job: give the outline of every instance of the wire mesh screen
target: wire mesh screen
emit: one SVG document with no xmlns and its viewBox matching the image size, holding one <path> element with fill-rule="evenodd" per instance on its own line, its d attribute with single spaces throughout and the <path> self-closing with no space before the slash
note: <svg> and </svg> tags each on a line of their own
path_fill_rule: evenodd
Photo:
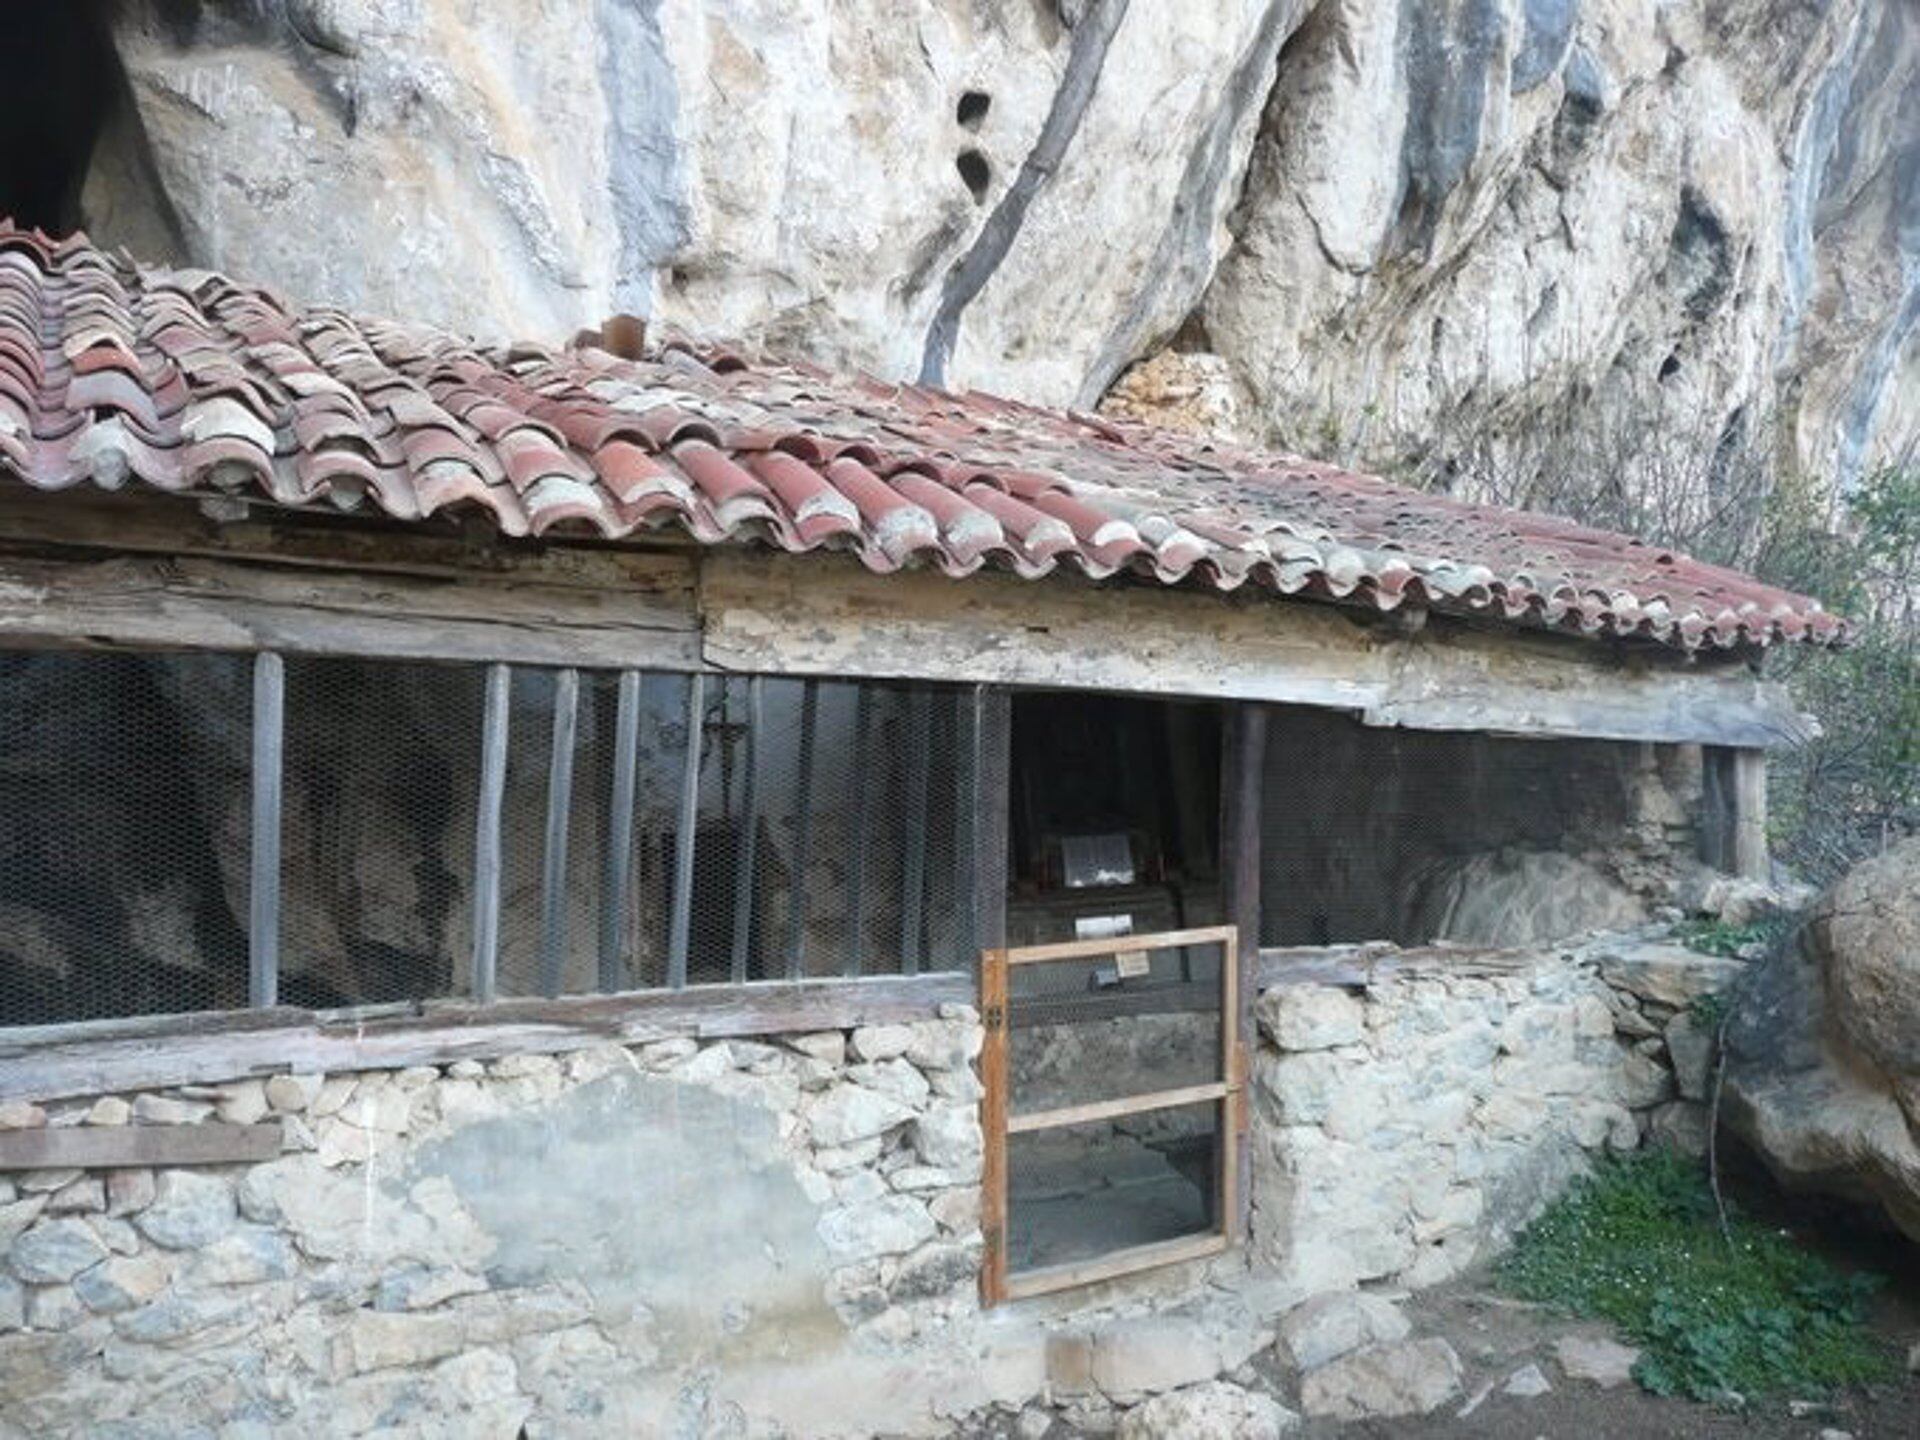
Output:
<svg viewBox="0 0 1920 1440">
<path fill-rule="evenodd" d="M 1080 1263 L 1118 1252 L 1218 1230 L 1219 1104 L 1198 1103 L 1137 1116 L 1011 1135 L 1008 1142 L 1009 1210 L 1007 1261 L 1015 1274 Z"/>
<path fill-rule="evenodd" d="M 1014 949 L 984 981 L 993 995 L 1004 993 L 1005 1039 L 989 1062 L 988 1082 L 1003 1096 L 1007 1130 L 988 1144 L 1003 1144 L 1004 1256 L 1016 1292 L 1022 1281 L 1046 1289 L 1087 1260 L 1126 1268 L 1129 1256 L 1163 1257 L 1162 1242 L 1220 1239 L 1225 1229 L 1223 1190 L 1231 1161 L 1226 1152 L 1233 1062 L 1227 1011 L 1232 1003 L 1230 931 L 1215 930 Z"/>
<path fill-rule="evenodd" d="M 293 656 L 284 665 L 277 787 L 265 780 L 280 842 L 279 872 L 268 880 L 280 1003 L 319 1009 L 475 994 L 484 950 L 498 995 L 534 996 L 754 979 L 969 968 L 976 949 L 972 893 L 976 695 L 952 687 L 523 668 L 505 671 L 504 707 L 489 721 L 489 666 Z M 248 1003 L 255 775 L 255 656 L 0 653 L 0 1025 L 241 1007 Z M 485 797 L 488 755 L 502 766 L 497 805 Z M 499 848 L 497 887 L 482 862 L 482 837 Z"/>
<path fill-rule="evenodd" d="M 286 661 L 281 816 L 281 939 L 279 999 L 286 1004 L 317 1009 L 463 994 L 471 945 L 470 907 L 484 673 L 480 667 L 297 657 Z"/>
<path fill-rule="evenodd" d="M 0 653 L 0 1024 L 30 1024 L 245 1006 L 248 997 L 247 940 L 250 737 L 249 662 L 229 656 Z"/>
<path fill-rule="evenodd" d="M 1277 706 L 1270 713 L 1262 817 L 1262 942 L 1271 945 L 1320 945 L 1377 940 L 1416 945 L 1450 933 L 1455 897 L 1463 887 L 1487 888 L 1517 856 L 1527 851 L 1604 849 L 1633 827 L 1652 747 L 1607 742 L 1529 739 L 1367 727 L 1343 715 Z M 1673 825 L 1672 843 L 1689 845 L 1691 816 Z"/>
</svg>

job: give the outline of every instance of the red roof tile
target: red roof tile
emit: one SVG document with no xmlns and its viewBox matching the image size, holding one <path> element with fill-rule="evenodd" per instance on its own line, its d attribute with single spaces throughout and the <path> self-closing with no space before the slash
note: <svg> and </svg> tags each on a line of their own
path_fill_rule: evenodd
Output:
<svg viewBox="0 0 1920 1440">
<path fill-rule="evenodd" d="M 145 270 L 76 238 L 59 242 L 0 224 L 0 469 L 42 490 L 138 480 L 169 491 L 242 493 L 283 506 L 371 507 L 407 521 L 459 506 L 486 510 L 507 536 L 578 533 L 620 539 L 674 523 L 703 543 L 758 540 L 795 552 L 844 547 L 877 572 L 928 564 L 958 577 L 989 565 L 1034 578 L 1065 564 L 1097 579 L 1120 573 L 1229 591 L 1244 585 L 1392 609 L 1406 602 L 1583 634 L 1637 636 L 1684 648 L 1839 641 L 1844 626 L 1814 601 L 1663 549 L 1549 516 L 1467 504 L 1297 458 L 1194 441 L 1099 417 L 823 372 L 673 340 L 637 362 L 593 350 L 485 349 L 435 330 L 287 306 L 269 292 L 205 272 Z"/>
</svg>

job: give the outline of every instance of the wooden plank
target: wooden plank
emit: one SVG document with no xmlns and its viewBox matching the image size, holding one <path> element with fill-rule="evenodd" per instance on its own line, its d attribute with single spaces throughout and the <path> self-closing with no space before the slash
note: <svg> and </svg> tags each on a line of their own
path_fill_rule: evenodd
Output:
<svg viewBox="0 0 1920 1440">
<path fill-rule="evenodd" d="M 1222 865 L 1225 916 L 1237 932 L 1223 959 L 1223 1072 L 1237 1089 L 1223 1109 L 1221 1148 L 1221 1214 L 1229 1234 L 1244 1237 L 1251 1225 L 1251 1192 L 1235 1182 L 1250 1171 L 1251 1145 L 1242 1093 L 1244 1059 L 1255 1043 L 1253 1005 L 1257 996 L 1250 973 L 1258 958 L 1261 920 L 1263 809 L 1266 774 L 1267 709 L 1263 705 L 1243 703 L 1229 708 L 1222 750 Z"/>
<path fill-rule="evenodd" d="M 748 979 L 748 960 L 751 947 L 755 884 L 757 877 L 757 811 L 761 764 L 765 748 L 762 736 L 764 721 L 763 678 L 755 675 L 747 680 L 746 762 L 740 810 L 740 834 L 736 844 L 735 892 L 730 975 L 737 984 Z"/>
<path fill-rule="evenodd" d="M 1241 1004 L 1239 941 L 1237 936 L 1227 939 L 1221 965 L 1220 1045 L 1223 1092 L 1218 1117 L 1215 1221 L 1217 1229 L 1228 1239 L 1247 1235 L 1250 1225 L 1250 1195 L 1243 1194 L 1239 1181 L 1250 1162 L 1244 1114 L 1244 1092 L 1246 1073 L 1243 1048 L 1243 1027 L 1251 1024 L 1251 1008 Z"/>
<path fill-rule="evenodd" d="M 100 1127 L 96 1126 L 50 1127 L 0 1132 L 0 1172 L 47 1169 L 115 1169 L 257 1162 L 278 1158 L 283 1148 L 282 1124 L 237 1125 L 213 1122 L 189 1125 Z"/>
<path fill-rule="evenodd" d="M 1223 1081 L 1182 1087 L 1007 1116 L 1006 1133 L 1011 1135 L 1098 1121 L 1187 1105 L 1226 1099 L 1230 1087 Z"/>
<path fill-rule="evenodd" d="M 808 680 L 803 685 L 799 742 L 796 823 L 790 891 L 790 930 L 786 956 L 786 974 L 788 979 L 799 979 L 805 972 L 805 949 L 808 889 L 807 872 L 811 852 L 818 710 L 818 681 Z"/>
<path fill-rule="evenodd" d="M 1009 843 L 1011 759 L 1011 696 L 1003 689 L 978 685 L 974 690 L 974 744 L 973 855 L 974 943 L 983 950 L 1004 947 L 1007 939 L 1006 909 L 1010 866 Z"/>
<path fill-rule="evenodd" d="M 579 693 L 579 671 L 566 667 L 555 673 L 542 868 L 542 896 L 540 958 L 541 993 L 552 997 L 562 990 L 567 952 L 566 917 L 571 810 Z"/>
<path fill-rule="evenodd" d="M 717 549 L 702 559 L 703 658 L 718 669 L 899 679 L 923 679 L 1316 705 L 1354 711 L 1372 723 L 1422 729 L 1769 746 L 1796 743 L 1816 731 L 1779 688 L 1723 656 L 1692 659 L 1658 646 L 1595 641 L 1435 616 L 1415 636 L 1389 631 L 1352 609 L 1245 593 L 1229 596 L 1143 585 L 1091 585 L 1067 575 L 1034 582 L 984 572 L 959 583 L 926 571 L 876 576 L 848 557 L 791 557 Z"/>
<path fill-rule="evenodd" d="M 1270 947 L 1262 949 L 1251 972 L 1255 994 L 1280 985 L 1327 985 L 1357 988 L 1398 976 L 1440 972 L 1463 976 L 1495 976 L 1515 973 L 1538 961 L 1538 950 L 1485 948 L 1444 944 L 1403 949 L 1388 942 L 1370 942 L 1363 944 L 1326 947 Z"/>
<path fill-rule="evenodd" d="M 473 950 L 471 966 L 472 996 L 483 1002 L 492 1000 L 496 992 L 502 868 L 501 821 L 505 787 L 510 715 L 511 668 L 503 664 L 490 665 L 486 683 L 481 751 L 481 781 L 476 810 L 476 835 L 473 894 Z"/>
<path fill-rule="evenodd" d="M 864 957 L 865 898 L 870 838 L 872 785 L 856 784 L 853 850 L 850 862 L 848 944 L 843 971 L 850 976 L 862 973 Z M 865 757 L 870 751 L 874 687 L 864 684 L 856 685 L 854 756 Z"/>
<path fill-rule="evenodd" d="M 284 1072 L 311 1073 L 388 1069 L 527 1053 L 560 1053 L 609 1042 L 635 1043 L 683 1035 L 707 1038 L 763 1036 L 931 1019 L 943 1004 L 970 1003 L 977 998 L 972 976 L 935 972 L 919 976 L 716 985 L 605 996 L 503 999 L 490 1004 L 451 1000 L 373 1006 L 320 1014 L 291 1010 L 218 1012 L 0 1030 L 0 1100 L 43 1100 L 225 1081 Z"/>
<path fill-rule="evenodd" d="M 1008 1196 L 1007 1161 L 1008 1089 L 1008 972 L 1006 951 L 989 947 L 980 955 L 978 1002 L 984 1033 L 978 1073 L 983 1089 L 979 1112 L 984 1144 L 981 1198 L 981 1225 L 984 1249 L 980 1279 L 981 1305 L 991 1307 L 1007 1299 Z"/>
<path fill-rule="evenodd" d="M 1053 943 L 1013 948 L 1006 952 L 1008 965 L 1025 965 L 1076 959 L 1094 958 L 1131 950 L 1165 950 L 1192 945 L 1223 944 L 1233 940 L 1235 932 L 1232 926 L 1213 926 L 1149 934 Z"/>
<path fill-rule="evenodd" d="M 906 708 L 907 784 L 902 815 L 905 851 L 901 883 L 902 929 L 900 947 L 902 972 L 916 974 L 921 967 L 922 925 L 925 899 L 927 852 L 927 816 L 930 773 L 929 740 L 931 698 L 923 687 L 915 687 L 904 696 Z"/>
<path fill-rule="evenodd" d="M 280 954 L 282 810 L 284 755 L 284 662 L 277 653 L 264 652 L 255 657 L 253 673 L 249 887 L 249 1003 L 257 1008 L 277 1005 Z"/>
<path fill-rule="evenodd" d="M 1732 813 L 1731 836 L 1731 873 L 1744 878 L 1765 881 L 1772 877 L 1767 835 L 1767 786 L 1766 755 L 1763 750 L 1747 748 L 1732 752 L 1730 794 Z"/>
<path fill-rule="evenodd" d="M 675 862 L 671 900 L 667 965 L 667 985 L 676 990 L 687 984 L 692 900 L 698 832 L 699 783 L 704 747 L 704 676 L 698 673 L 688 676 L 685 720 L 686 741 L 676 821 Z"/>
<path fill-rule="evenodd" d="M 1204 1259 L 1223 1253 L 1230 1246 L 1226 1235 L 1206 1233 L 1124 1249 L 1095 1259 L 1018 1272 L 1006 1277 L 999 1300 L 1017 1300 L 1098 1283 L 1157 1268 Z"/>
<path fill-rule="evenodd" d="M 624 957 L 631 876 L 642 671 L 622 670 L 618 679 L 615 748 L 609 805 L 609 826 L 602 885 L 598 967 L 600 991 L 613 994 L 630 983 Z"/>
<path fill-rule="evenodd" d="M 0 645 L 42 639 L 103 648 L 182 648 L 411 659 L 499 661 L 615 668 L 641 663 L 679 671 L 697 668 L 699 646 L 691 602 L 626 591 L 522 584 L 470 584 L 461 579 L 343 572 L 194 557 L 0 554 Z"/>
<path fill-rule="evenodd" d="M 1217 1014 L 1220 999 L 1218 986 L 1214 982 L 1180 980 L 1142 984 L 1134 982 L 1096 992 L 1075 992 L 1065 995 L 1024 997 L 1008 1019 L 1012 1029 L 1019 1030 L 1064 1023 L 1080 1024 L 1132 1016 L 1198 1013 Z"/>
<path fill-rule="evenodd" d="M 243 520 L 214 520 L 202 510 L 198 500 L 135 488 L 111 494 L 86 486 L 51 495 L 21 485 L 0 483 L 0 536 L 16 552 L 32 547 L 48 553 L 107 552 L 256 561 L 289 567 L 417 576 L 482 585 L 530 583 L 545 587 L 621 591 L 658 598 L 691 619 L 698 547 L 656 535 L 647 546 L 502 540 L 475 542 L 470 533 L 447 526 L 388 520 L 375 511 L 352 514 L 279 509 L 266 502 L 250 503 Z"/>
</svg>

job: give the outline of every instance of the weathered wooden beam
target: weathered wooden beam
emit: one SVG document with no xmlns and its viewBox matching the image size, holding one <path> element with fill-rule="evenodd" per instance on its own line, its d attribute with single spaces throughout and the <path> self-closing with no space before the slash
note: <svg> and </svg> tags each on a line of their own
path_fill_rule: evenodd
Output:
<svg viewBox="0 0 1920 1440">
<path fill-rule="evenodd" d="M 906 740 L 907 785 L 902 815 L 904 851 L 901 885 L 901 907 L 902 927 L 900 949 L 903 974 L 915 974 L 921 969 L 923 920 L 926 888 L 928 797 L 930 773 L 930 697 L 924 688 L 916 686 L 904 695 L 907 712 Z"/>
<path fill-rule="evenodd" d="M 950 973 L 707 986 L 609 996 L 504 999 L 488 1004 L 452 1000 L 367 1007 L 318 1015 L 294 1010 L 218 1012 L 0 1030 L 0 1099 L 43 1100 L 212 1083 L 276 1073 L 328 1073 L 399 1068 L 525 1053 L 561 1053 L 607 1042 L 634 1043 L 683 1035 L 707 1038 L 773 1035 L 933 1019 L 941 1005 L 974 999 L 973 977 Z"/>
<path fill-rule="evenodd" d="M 796 826 L 790 900 L 790 932 L 786 958 L 786 974 L 789 979 L 799 979 L 805 972 L 805 946 L 808 911 L 807 870 L 812 840 L 818 704 L 818 682 L 808 679 L 803 685 L 798 761 L 799 765 Z"/>
<path fill-rule="evenodd" d="M 615 749 L 609 805 L 609 828 L 602 884 L 598 974 L 600 991 L 608 994 L 625 988 L 629 982 L 625 962 L 626 918 L 632 863 L 632 847 L 637 786 L 637 756 L 642 676 L 639 670 L 622 670 L 618 680 Z"/>
<path fill-rule="evenodd" d="M 1731 752 L 1732 837 L 1731 872 L 1740 877 L 1762 881 L 1770 881 L 1771 873 L 1767 833 L 1767 769 L 1765 752 L 1757 749 L 1741 749 Z"/>
<path fill-rule="evenodd" d="M 491 1001 L 496 993 L 502 870 L 501 819 L 504 799 L 509 732 L 511 668 L 503 664 L 490 665 L 486 682 L 481 749 L 481 778 L 476 810 L 476 835 L 473 892 L 473 946 L 470 983 L 473 996 L 481 1002 Z"/>
<path fill-rule="evenodd" d="M 1392 634 L 1347 608 L 1244 592 L 1233 596 L 1145 585 L 1092 585 L 1069 575 L 1034 582 L 985 572 L 958 582 L 923 571 L 877 576 L 845 557 L 782 557 L 717 549 L 702 558 L 703 656 L 716 669 L 936 680 L 1315 705 L 1352 711 L 1371 723 L 1425 729 L 1768 747 L 1799 742 L 1816 731 L 1779 686 L 1758 680 L 1739 664 L 1690 660 L 1674 652 L 1435 617 L 1416 635 Z"/>
<path fill-rule="evenodd" d="M 277 1005 L 280 955 L 282 814 L 284 751 L 284 662 L 277 653 L 264 652 L 255 657 L 253 676 L 251 807 L 249 878 L 249 1003 L 257 1008 Z"/>
<path fill-rule="evenodd" d="M 753 934 L 754 891 L 757 878 L 757 813 L 762 759 L 765 749 L 763 738 L 764 702 L 762 677 L 754 676 L 747 680 L 747 716 L 745 728 L 745 768 L 740 807 L 740 832 L 736 841 L 734 910 L 730 970 L 731 978 L 737 983 L 746 981 Z"/>
<path fill-rule="evenodd" d="M 854 832 L 848 889 L 848 938 L 843 972 L 849 976 L 859 976 L 864 966 L 864 934 L 867 867 L 870 839 L 872 786 L 864 783 L 855 786 Z M 873 703 L 873 686 L 862 684 L 856 686 L 854 755 L 863 759 L 869 754 Z"/>
<path fill-rule="evenodd" d="M 691 914 L 698 832 L 699 786 L 704 744 L 704 676 L 697 672 L 687 677 L 686 744 L 677 811 L 667 964 L 667 983 L 670 988 L 679 989 L 687 984 L 690 941 Z"/>
<path fill-rule="evenodd" d="M 1252 1010 L 1258 993 L 1252 982 L 1259 955 L 1263 878 L 1262 852 L 1268 712 L 1264 704 L 1242 703 L 1228 707 L 1222 746 L 1221 804 L 1221 864 L 1225 918 L 1240 938 L 1229 950 L 1238 973 L 1222 975 L 1224 995 L 1233 997 L 1230 1012 L 1224 1017 L 1233 1055 L 1250 1055 L 1256 1039 Z M 1221 1137 L 1223 1188 L 1233 1177 L 1251 1174 L 1252 1153 L 1243 1102 L 1222 1108 L 1233 1122 Z M 1230 1233 L 1245 1236 L 1251 1225 L 1251 1186 L 1239 1186 L 1224 1209 Z M 1234 1164 L 1224 1163 L 1229 1146 Z"/>
<path fill-rule="evenodd" d="M 973 717 L 974 777 L 971 880 L 973 887 L 973 944 L 982 951 L 1004 948 L 1007 940 L 1007 902 L 1010 869 L 1011 697 L 1004 689 L 976 685 L 972 698 Z"/>
<path fill-rule="evenodd" d="M 369 574 L 189 556 L 0 553 L 0 644 L 42 641 L 101 648 L 181 648 L 410 659 L 499 661 L 615 668 L 639 663 L 683 671 L 697 666 L 698 644 L 691 597 L 522 583 L 492 583 L 406 574 Z"/>
<path fill-rule="evenodd" d="M 187 1125 L 98 1127 L 78 1126 L 0 1132 L 0 1172 L 48 1169 L 116 1169 L 258 1162 L 277 1158 L 283 1152 L 283 1128 L 279 1123 L 251 1125 L 206 1123 Z"/>
<path fill-rule="evenodd" d="M 542 859 L 542 894 L 540 967 L 541 993 L 553 997 L 561 992 L 567 955 L 566 917 L 571 810 L 579 693 L 579 671 L 566 667 L 555 673 L 549 759 L 546 815 Z"/>
</svg>

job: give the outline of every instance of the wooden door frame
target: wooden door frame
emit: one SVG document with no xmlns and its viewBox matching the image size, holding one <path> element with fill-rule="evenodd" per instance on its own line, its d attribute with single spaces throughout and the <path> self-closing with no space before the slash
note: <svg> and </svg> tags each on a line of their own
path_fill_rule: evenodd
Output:
<svg viewBox="0 0 1920 1440">
<path fill-rule="evenodd" d="M 985 1151 L 982 1181 L 982 1230 L 985 1243 L 980 1285 L 982 1305 L 986 1307 L 1222 1253 L 1242 1232 L 1240 1195 L 1242 1175 L 1241 1140 L 1245 1128 L 1240 989 L 1240 939 L 1238 927 L 1229 925 L 1164 933 L 983 950 L 980 963 L 980 1008 L 985 1035 L 980 1063 L 983 1092 L 981 1112 Z M 1220 944 L 1219 1080 L 1020 1115 L 1009 1114 L 1009 970 L 1015 966 L 1102 958 L 1122 952 Z M 1007 1140 L 1013 1134 L 1200 1103 L 1218 1106 L 1214 1223 L 1208 1231 L 1124 1249 L 1094 1258 L 1009 1275 Z"/>
</svg>

